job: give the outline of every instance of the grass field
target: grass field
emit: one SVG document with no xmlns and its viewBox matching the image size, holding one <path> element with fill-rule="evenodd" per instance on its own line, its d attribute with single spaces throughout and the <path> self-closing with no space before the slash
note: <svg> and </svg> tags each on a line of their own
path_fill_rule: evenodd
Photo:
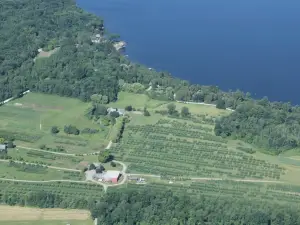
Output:
<svg viewBox="0 0 300 225">
<path fill-rule="evenodd" d="M 80 153 L 93 152 L 102 148 L 108 144 L 107 135 L 110 128 L 100 128 L 99 125 L 92 122 L 85 117 L 85 112 L 89 106 L 89 103 L 84 103 L 79 100 L 51 95 L 33 93 L 29 93 L 23 97 L 10 102 L 0 107 L 0 136 L 7 134 L 15 136 L 18 141 L 17 144 L 25 145 L 35 147 L 45 144 L 50 147 L 64 146 L 67 152 L 74 153 Z M 90 128 L 99 129 L 99 133 L 92 135 L 81 134 L 78 136 L 64 134 L 63 129 L 65 125 L 71 125 L 75 125 L 79 129 Z M 51 126 L 58 126 L 60 130 L 59 134 L 54 136 L 50 134 Z"/>
<path fill-rule="evenodd" d="M 143 109 L 145 106 L 149 109 L 153 109 L 165 104 L 169 102 L 163 101 L 155 100 L 148 97 L 147 95 L 143 94 L 137 94 L 125 92 L 120 92 L 118 95 L 118 101 L 108 104 L 110 105 L 108 106 L 120 108 L 125 108 L 125 107 L 130 105 L 134 107 L 136 109 Z"/>
<path fill-rule="evenodd" d="M 12 224 L 23 225 L 28 224 L 33 225 L 37 224 L 46 225 L 58 225 L 62 224 L 64 225 L 68 224 L 68 223 L 72 225 L 76 224 L 81 225 L 92 225 L 93 221 L 90 218 L 90 212 L 83 210 L 78 210 L 56 209 L 46 209 L 30 208 L 10 206 L 0 206 L 0 224 L 3 225 Z"/>
</svg>

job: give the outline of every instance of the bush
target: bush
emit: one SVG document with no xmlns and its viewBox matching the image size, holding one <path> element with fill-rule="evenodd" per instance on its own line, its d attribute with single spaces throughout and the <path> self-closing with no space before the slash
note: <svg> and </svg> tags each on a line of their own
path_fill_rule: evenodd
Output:
<svg viewBox="0 0 300 225">
<path fill-rule="evenodd" d="M 116 163 L 115 162 L 111 162 L 110 164 L 112 167 L 116 167 Z"/>
<path fill-rule="evenodd" d="M 125 109 L 127 111 L 132 111 L 133 109 L 134 108 L 130 105 L 128 106 L 126 106 Z"/>
<path fill-rule="evenodd" d="M 52 134 L 55 134 L 59 133 L 59 130 L 57 126 L 52 126 L 51 131 Z"/>
<path fill-rule="evenodd" d="M 80 131 L 74 126 L 70 125 L 66 125 L 64 128 L 64 132 L 67 134 L 71 134 L 78 135 L 80 134 Z"/>
<path fill-rule="evenodd" d="M 114 118 L 118 118 L 120 115 L 118 111 L 114 111 L 110 113 L 110 116 Z"/>
<path fill-rule="evenodd" d="M 84 134 L 94 134 L 99 132 L 99 130 L 98 129 L 84 128 L 85 129 L 81 130 L 81 133 Z"/>
<path fill-rule="evenodd" d="M 144 109 L 144 116 L 150 116 L 150 114 L 148 110 L 146 109 Z"/>
<path fill-rule="evenodd" d="M 43 150 L 46 149 L 46 145 L 44 144 L 42 144 L 38 147 Z"/>
</svg>

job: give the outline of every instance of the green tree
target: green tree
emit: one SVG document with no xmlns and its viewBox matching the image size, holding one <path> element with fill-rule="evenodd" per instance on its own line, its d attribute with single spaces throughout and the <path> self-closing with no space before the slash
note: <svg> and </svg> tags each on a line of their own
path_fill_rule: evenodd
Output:
<svg viewBox="0 0 300 225">
<path fill-rule="evenodd" d="M 0 144 L 3 144 L 5 141 L 5 139 L 0 137 Z"/>
<path fill-rule="evenodd" d="M 145 106 L 143 112 L 144 116 L 150 116 L 150 114 L 146 107 Z"/>
<path fill-rule="evenodd" d="M 181 108 L 181 115 L 182 117 L 186 117 L 190 116 L 189 108 L 184 106 L 184 107 Z"/>
<path fill-rule="evenodd" d="M 125 107 L 125 110 L 128 111 L 132 111 L 132 107 L 133 106 L 129 105 Z"/>
<path fill-rule="evenodd" d="M 96 167 L 92 162 L 89 166 L 89 170 L 95 170 L 96 168 Z"/>
<path fill-rule="evenodd" d="M 118 111 L 114 111 L 110 113 L 110 116 L 114 118 L 118 118 L 120 115 Z"/>
<path fill-rule="evenodd" d="M 59 130 L 57 126 L 52 126 L 51 131 L 52 134 L 55 134 L 59 133 Z"/>
<path fill-rule="evenodd" d="M 173 103 L 171 103 L 167 105 L 168 114 L 172 115 L 176 113 L 176 105 Z"/>
<path fill-rule="evenodd" d="M 98 156 L 98 158 L 99 162 L 104 163 L 108 162 L 110 160 L 111 156 L 109 150 L 106 149 L 106 150 L 101 151 Z"/>
<path fill-rule="evenodd" d="M 217 101 L 216 108 L 221 109 L 226 109 L 225 101 L 222 99 L 218 99 Z"/>
</svg>

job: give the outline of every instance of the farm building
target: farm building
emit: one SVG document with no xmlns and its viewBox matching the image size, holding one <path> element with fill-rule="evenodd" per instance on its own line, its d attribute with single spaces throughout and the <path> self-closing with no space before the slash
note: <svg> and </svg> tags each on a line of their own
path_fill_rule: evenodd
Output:
<svg viewBox="0 0 300 225">
<path fill-rule="evenodd" d="M 123 116 L 125 113 L 125 109 L 111 108 L 111 107 L 107 109 L 108 114 L 112 113 L 110 112 L 116 112 L 114 111 L 118 112 L 120 116 Z"/>
<path fill-rule="evenodd" d="M 0 144 L 0 152 L 6 152 L 7 150 L 7 146 L 4 144 Z"/>
<path fill-rule="evenodd" d="M 120 175 L 121 175 L 119 171 L 109 171 L 109 170 L 102 173 L 96 174 L 95 173 L 94 178 L 95 178 L 100 180 L 106 182 L 118 183 L 118 181 L 120 177 Z"/>
</svg>

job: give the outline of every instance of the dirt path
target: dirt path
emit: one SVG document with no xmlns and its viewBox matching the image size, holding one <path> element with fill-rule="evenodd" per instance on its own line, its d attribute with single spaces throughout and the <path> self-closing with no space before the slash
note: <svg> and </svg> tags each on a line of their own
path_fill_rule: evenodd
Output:
<svg viewBox="0 0 300 225">
<path fill-rule="evenodd" d="M 37 151 L 49 153 L 60 155 L 71 156 L 75 156 L 75 154 L 68 153 L 58 152 L 49 151 L 41 149 L 34 148 L 23 146 L 16 146 L 16 149 L 19 150 L 18 148 Z"/>
</svg>

